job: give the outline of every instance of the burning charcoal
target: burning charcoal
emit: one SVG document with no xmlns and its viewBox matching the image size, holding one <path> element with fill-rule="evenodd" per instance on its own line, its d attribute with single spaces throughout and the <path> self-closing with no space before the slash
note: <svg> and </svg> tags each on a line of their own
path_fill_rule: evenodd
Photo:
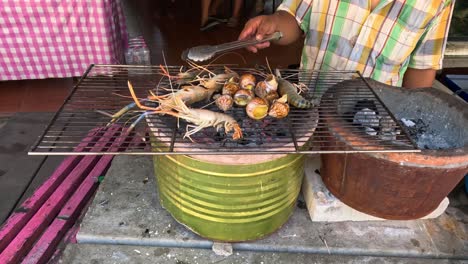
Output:
<svg viewBox="0 0 468 264">
<path fill-rule="evenodd" d="M 218 132 L 214 135 L 213 139 L 218 142 L 222 141 L 226 139 L 226 134 L 224 133 Z"/>
<path fill-rule="evenodd" d="M 369 127 L 365 127 L 365 130 L 366 134 L 373 136 L 377 135 L 377 131 L 373 128 Z"/>
<path fill-rule="evenodd" d="M 378 115 L 377 107 L 376 106 L 373 100 L 369 100 L 365 99 L 367 100 L 361 100 L 357 101 L 355 106 L 354 108 L 354 112 L 356 112 L 356 113 L 364 109 L 365 108 L 371 109 L 373 111 Z"/>
<path fill-rule="evenodd" d="M 379 117 L 376 112 L 368 108 L 363 108 L 363 109 L 359 111 L 354 115 L 353 124 L 357 124 L 366 127 L 379 127 Z"/>
<path fill-rule="evenodd" d="M 279 137 L 284 137 L 288 134 L 284 131 L 276 131 L 276 136 Z"/>
<path fill-rule="evenodd" d="M 380 131 L 379 131 L 378 135 L 381 140 L 396 140 L 397 133 L 398 134 L 400 134 L 394 121 L 389 116 L 385 116 L 380 119 L 380 128 L 379 126 Z"/>
</svg>

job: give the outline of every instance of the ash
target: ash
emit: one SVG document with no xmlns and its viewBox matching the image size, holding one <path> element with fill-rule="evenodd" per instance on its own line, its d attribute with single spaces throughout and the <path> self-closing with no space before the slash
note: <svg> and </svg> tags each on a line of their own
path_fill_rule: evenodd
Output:
<svg viewBox="0 0 468 264">
<path fill-rule="evenodd" d="M 425 121 L 421 119 L 417 119 L 401 118 L 402 123 L 404 127 L 408 132 L 410 136 L 417 144 L 418 148 L 423 149 L 437 150 L 444 149 L 456 148 L 456 146 L 450 143 L 443 137 L 432 129 L 430 127 Z"/>
<path fill-rule="evenodd" d="M 374 102 L 369 100 L 363 100 L 357 102 L 354 109 L 354 113 L 352 121 L 353 125 L 359 126 L 366 134 L 379 137 L 379 139 L 386 141 L 396 141 L 397 137 L 400 133 L 394 121 L 388 116 L 384 116 L 380 115 Z M 448 140 L 439 134 L 436 130 L 432 129 L 429 123 L 420 118 L 416 119 L 404 118 L 400 119 L 404 129 L 408 132 L 409 136 L 415 141 L 418 148 L 423 149 L 437 150 L 444 149 L 456 148 L 456 145 L 450 144 Z"/>
</svg>

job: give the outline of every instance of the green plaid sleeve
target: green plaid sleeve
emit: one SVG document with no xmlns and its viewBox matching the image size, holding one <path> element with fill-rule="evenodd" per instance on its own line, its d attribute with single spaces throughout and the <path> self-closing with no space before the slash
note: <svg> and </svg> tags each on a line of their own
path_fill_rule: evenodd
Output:
<svg viewBox="0 0 468 264">
<path fill-rule="evenodd" d="M 443 55 L 444 55 L 450 21 L 452 14 L 454 5 L 454 1 L 449 0 L 444 2 L 441 10 L 438 14 L 432 21 L 430 25 L 422 36 L 411 56 L 408 67 L 418 69 L 433 69 L 437 70 L 442 68 Z"/>
</svg>

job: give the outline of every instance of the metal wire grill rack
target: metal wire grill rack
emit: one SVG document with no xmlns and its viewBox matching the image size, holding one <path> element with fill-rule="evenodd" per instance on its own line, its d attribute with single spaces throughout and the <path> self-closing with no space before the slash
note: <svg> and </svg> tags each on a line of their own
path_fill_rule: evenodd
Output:
<svg viewBox="0 0 468 264">
<path fill-rule="evenodd" d="M 258 122 L 247 117 L 244 108 L 236 107 L 225 112 L 235 119 L 242 129 L 243 138 L 239 140 L 232 139 L 232 134 L 210 127 L 205 128 L 188 138 L 183 136 L 191 126 L 183 120 L 167 115 L 153 114 L 143 116 L 144 110 L 134 107 L 112 123 L 110 116 L 132 102 L 126 81 L 132 82 L 137 98 L 146 98 L 150 90 L 159 95 L 176 91 L 181 88 L 163 74 L 167 71 L 172 77 L 186 69 L 178 66 L 163 68 L 155 66 L 91 65 L 29 152 L 30 155 L 165 155 L 185 154 L 189 155 L 202 154 L 290 154 L 380 152 L 419 152 L 415 145 L 389 111 L 382 103 L 364 78 L 356 72 L 315 72 L 296 70 L 276 70 L 274 74 L 295 84 L 302 84 L 304 98 L 320 105 L 307 109 L 298 109 L 292 106 L 288 117 L 281 119 L 268 117 Z M 93 147 L 98 140 L 102 141 L 104 136 L 109 141 L 119 141 L 124 144 L 118 149 L 96 151 Z M 230 68 L 240 74 L 251 72 L 260 80 L 270 71 L 260 67 L 256 69 L 240 68 Z M 191 108 L 202 108 L 221 112 L 211 101 L 192 104 Z M 214 66 L 209 69 L 215 72 L 223 71 L 224 67 Z M 356 121 L 356 115 L 364 118 L 361 122 L 367 124 L 368 128 Z M 379 128 L 383 120 L 389 121 L 385 129 Z M 146 101 L 145 106 L 156 107 L 155 103 Z M 118 133 L 102 133 L 112 128 Z M 90 131 L 101 133 L 90 136 Z M 143 140 L 139 143 L 134 143 L 136 138 Z M 137 125 L 130 130 L 131 124 Z M 360 104 L 366 106 L 358 109 Z"/>
</svg>

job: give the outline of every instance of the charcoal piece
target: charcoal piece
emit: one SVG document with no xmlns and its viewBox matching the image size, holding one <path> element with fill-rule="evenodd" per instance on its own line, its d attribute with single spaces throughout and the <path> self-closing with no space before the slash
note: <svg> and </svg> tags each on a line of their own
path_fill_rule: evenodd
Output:
<svg viewBox="0 0 468 264">
<path fill-rule="evenodd" d="M 360 110 L 354 115 L 353 122 L 353 124 L 357 124 L 363 126 L 363 127 L 367 127 L 375 129 L 379 127 L 379 120 L 380 118 L 376 112 L 369 108 L 364 108 Z"/>
<path fill-rule="evenodd" d="M 365 100 L 360 100 L 356 102 L 354 109 L 354 113 L 356 113 L 360 111 L 365 108 L 366 108 L 370 109 L 376 113 L 376 115 L 379 115 L 379 112 L 377 111 L 377 107 L 374 101 L 373 100 L 363 99 Z"/>
</svg>

